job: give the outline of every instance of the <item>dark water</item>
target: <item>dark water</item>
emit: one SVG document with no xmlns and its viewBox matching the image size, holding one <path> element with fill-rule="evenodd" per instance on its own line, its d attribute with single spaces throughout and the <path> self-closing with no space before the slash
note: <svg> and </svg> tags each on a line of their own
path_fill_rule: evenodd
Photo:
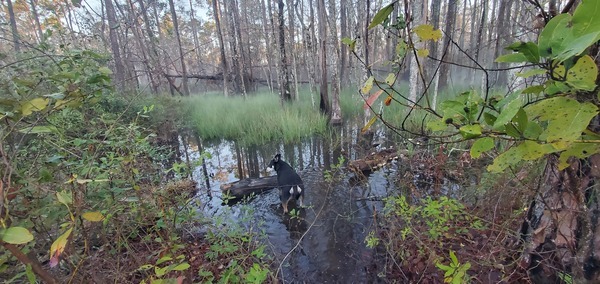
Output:
<svg viewBox="0 0 600 284">
<path fill-rule="evenodd" d="M 213 156 L 205 161 L 210 193 L 207 188 L 203 166 L 198 166 L 194 172 L 194 178 L 203 186 L 198 196 L 205 205 L 203 209 L 204 213 L 215 216 L 224 216 L 234 222 L 247 222 L 246 226 L 263 231 L 268 238 L 267 244 L 272 250 L 278 278 L 288 283 L 371 283 L 384 282 L 376 275 L 384 270 L 378 266 L 373 250 L 366 248 L 365 239 L 374 226 L 374 216 L 383 209 L 381 198 L 398 192 L 399 188 L 394 182 L 398 166 L 394 163 L 372 174 L 366 179 L 358 180 L 345 169 L 335 169 L 342 157 L 346 162 L 376 149 L 371 147 L 371 143 L 384 141 L 383 135 L 374 134 L 382 140 L 358 141 L 358 133 L 342 129 L 331 139 L 314 138 L 292 145 L 273 144 L 249 148 L 240 146 L 233 142 L 223 142 L 203 145 L 203 149 Z M 305 208 L 299 211 L 299 217 L 284 216 L 276 189 L 270 190 L 253 198 L 249 201 L 231 206 L 222 205 L 220 185 L 244 178 L 269 175 L 265 167 L 276 152 L 281 153 L 284 160 L 297 170 L 306 187 Z M 191 161 L 198 157 L 198 145 L 190 145 L 188 151 Z M 242 211 L 251 214 L 252 218 L 242 219 Z M 331 178 L 324 177 L 329 170 Z"/>
</svg>

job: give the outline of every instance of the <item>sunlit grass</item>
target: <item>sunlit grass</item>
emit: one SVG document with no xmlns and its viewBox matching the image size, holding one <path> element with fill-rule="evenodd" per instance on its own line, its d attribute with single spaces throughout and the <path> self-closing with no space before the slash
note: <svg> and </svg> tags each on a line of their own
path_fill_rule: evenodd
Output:
<svg viewBox="0 0 600 284">
<path fill-rule="evenodd" d="M 226 97 L 219 95 L 200 95 L 183 99 L 192 126 L 202 138 L 207 140 L 220 139 L 234 140 L 246 144 L 260 144 L 270 141 L 277 141 L 290 142 L 314 135 L 324 133 L 327 126 L 326 118 L 319 113 L 317 108 L 313 108 L 309 98 L 303 97 L 301 100 L 282 106 L 277 94 L 262 93 L 249 95 L 245 98 L 240 96 Z"/>
</svg>

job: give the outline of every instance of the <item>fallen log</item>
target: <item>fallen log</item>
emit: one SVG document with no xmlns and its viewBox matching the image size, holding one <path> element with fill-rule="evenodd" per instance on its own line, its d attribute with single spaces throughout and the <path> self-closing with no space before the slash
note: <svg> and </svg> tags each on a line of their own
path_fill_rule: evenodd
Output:
<svg viewBox="0 0 600 284">
<path fill-rule="evenodd" d="M 251 195 L 252 194 L 258 194 L 271 189 L 277 187 L 278 183 L 277 180 L 277 176 L 267 176 L 269 177 L 252 178 L 248 178 L 244 179 L 234 182 L 220 185 L 220 188 L 224 195 L 227 195 L 231 197 L 235 200 L 238 200 Z"/>
<path fill-rule="evenodd" d="M 371 153 L 364 158 L 356 160 L 349 162 L 348 167 L 349 169 L 359 175 L 367 175 L 374 171 L 375 171 L 382 167 L 392 160 L 398 159 L 398 150 L 394 148 L 387 148 L 389 149 L 384 149 L 378 152 Z"/>
</svg>

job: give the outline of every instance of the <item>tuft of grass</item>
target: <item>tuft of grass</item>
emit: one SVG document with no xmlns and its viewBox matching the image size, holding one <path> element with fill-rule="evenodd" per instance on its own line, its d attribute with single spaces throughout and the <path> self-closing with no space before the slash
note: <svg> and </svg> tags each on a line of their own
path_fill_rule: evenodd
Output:
<svg viewBox="0 0 600 284">
<path fill-rule="evenodd" d="M 297 141 L 302 138 L 324 133 L 327 127 L 326 118 L 319 113 L 318 109 L 312 107 L 309 99 L 303 98 L 290 104 L 281 105 L 278 95 L 267 93 L 261 93 L 246 96 L 226 97 L 215 95 L 201 95 L 189 98 L 183 98 L 183 104 L 188 108 L 185 112 L 193 127 L 203 139 L 209 140 L 220 139 L 234 140 L 243 144 L 252 145 L 262 144 L 268 141 L 277 141 L 290 142 Z"/>
</svg>

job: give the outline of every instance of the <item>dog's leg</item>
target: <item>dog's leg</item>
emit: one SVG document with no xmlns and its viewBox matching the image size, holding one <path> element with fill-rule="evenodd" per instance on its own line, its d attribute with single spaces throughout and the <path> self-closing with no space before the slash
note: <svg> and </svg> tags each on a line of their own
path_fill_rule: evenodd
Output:
<svg viewBox="0 0 600 284">
<path fill-rule="evenodd" d="M 303 202 L 304 197 L 302 196 L 305 196 L 301 194 L 299 197 L 299 207 L 303 208 L 304 207 Z"/>
</svg>

